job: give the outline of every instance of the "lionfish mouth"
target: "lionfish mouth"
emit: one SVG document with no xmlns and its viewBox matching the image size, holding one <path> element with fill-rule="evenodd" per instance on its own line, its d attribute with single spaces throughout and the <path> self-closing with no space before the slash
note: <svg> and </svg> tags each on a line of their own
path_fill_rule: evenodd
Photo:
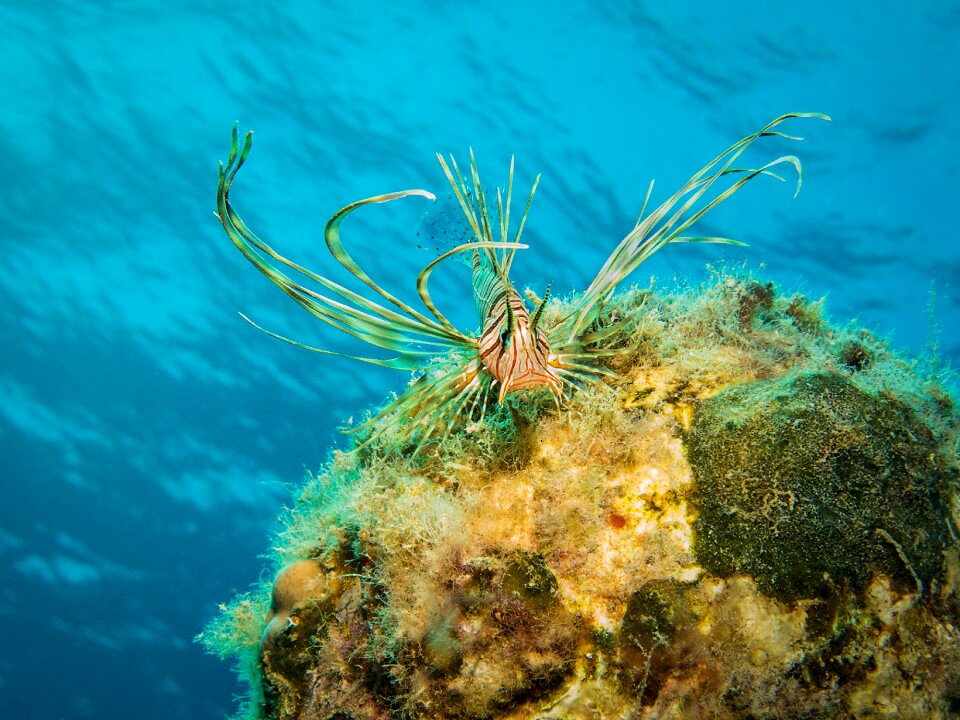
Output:
<svg viewBox="0 0 960 720">
<path fill-rule="evenodd" d="M 381 195 L 354 202 L 338 211 L 327 223 L 324 235 L 329 252 L 351 275 L 379 297 L 376 301 L 283 257 L 251 231 L 229 203 L 229 189 L 252 148 L 252 132 L 247 133 L 242 148 L 234 125 L 230 157 L 220 168 L 216 213 L 228 236 L 250 262 L 308 312 L 339 331 L 394 355 L 390 357 L 361 357 L 308 346 L 251 324 L 273 337 L 316 352 L 350 358 L 375 365 L 420 373 L 410 387 L 361 425 L 346 432 L 368 431 L 368 437 L 355 450 L 394 429 L 403 441 L 417 440 L 414 456 L 429 442 L 443 441 L 463 417 L 482 416 L 492 389 L 499 384 L 499 402 L 509 393 L 547 386 L 558 401 L 580 384 L 612 373 L 596 363 L 596 357 L 615 353 L 616 333 L 600 319 L 617 286 L 663 246 L 675 242 L 743 244 L 723 237 L 691 235 L 686 232 L 706 214 L 758 175 L 782 178 L 773 171 L 774 166 L 789 165 L 797 172 L 797 193 L 803 176 L 799 159 L 789 154 L 753 168 L 734 165 L 755 141 L 768 136 L 799 141 L 776 128 L 790 118 L 830 118 L 816 113 L 790 113 L 780 116 L 719 154 L 651 212 L 645 213 L 654 183 L 650 184 L 635 226 L 619 243 L 565 317 L 539 324 L 550 290 L 531 317 L 508 275 L 516 251 L 528 247 L 519 241 L 540 176 L 534 182 L 515 234 L 509 232 L 514 163 L 511 158 L 507 187 L 488 196 L 481 184 L 472 150 L 466 178 L 453 158 L 437 157 L 472 232 L 473 239 L 440 255 L 420 272 L 415 284 L 425 312 L 405 303 L 375 282 L 346 251 L 340 239 L 340 224 L 357 208 L 413 196 L 435 199 L 430 191 L 416 189 Z M 473 298 L 481 314 L 483 331 L 479 336 L 459 331 L 435 306 L 428 289 L 428 278 L 439 263 L 467 252 L 474 256 Z M 452 351 L 453 365 L 447 363 L 450 353 L 438 360 L 444 349 Z M 498 217 L 491 217 L 487 203 L 495 204 Z M 311 283 L 310 288 L 292 279 L 303 277 Z"/>
</svg>

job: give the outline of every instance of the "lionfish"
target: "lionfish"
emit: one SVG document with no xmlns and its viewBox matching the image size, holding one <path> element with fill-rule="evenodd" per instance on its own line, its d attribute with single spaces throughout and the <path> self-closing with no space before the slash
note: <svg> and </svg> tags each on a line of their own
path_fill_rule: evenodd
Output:
<svg viewBox="0 0 960 720">
<path fill-rule="evenodd" d="M 361 199 L 337 211 L 326 224 L 324 235 L 328 251 L 346 270 L 380 297 L 375 301 L 280 255 L 251 231 L 230 204 L 229 191 L 252 146 L 252 131 L 246 133 L 241 149 L 235 124 L 227 164 L 220 163 L 216 213 L 228 236 L 250 262 L 308 312 L 346 334 L 394 354 L 389 358 L 360 357 L 309 346 L 265 329 L 240 313 L 246 321 L 268 335 L 305 349 L 420 374 L 410 386 L 363 423 L 346 431 L 369 430 L 364 446 L 394 427 L 404 443 L 416 442 L 414 456 L 430 441 L 445 439 L 459 418 L 482 413 L 494 389 L 501 404 L 509 393 L 546 387 L 559 402 L 583 382 L 594 381 L 611 372 L 596 361 L 613 335 L 613 325 L 602 323 L 602 315 L 618 285 L 664 245 L 679 242 L 743 244 L 729 238 L 685 234 L 698 220 L 760 174 L 783 180 L 771 168 L 787 163 L 797 172 L 795 196 L 802 184 L 802 166 L 797 156 L 784 155 L 755 168 L 734 168 L 735 161 L 759 138 L 771 136 L 797 141 L 803 139 L 775 129 L 790 118 L 829 118 L 819 113 L 787 113 L 727 148 L 691 177 L 668 199 L 645 216 L 654 183 L 650 183 L 636 225 L 616 246 L 587 288 L 558 319 L 547 322 L 544 313 L 550 289 L 531 313 L 509 275 L 516 251 L 529 247 L 519 242 L 540 177 L 535 178 L 515 232 L 510 229 L 514 163 L 511 157 L 506 189 L 488 197 L 482 186 L 472 149 L 468 177 L 464 176 L 453 157 L 436 156 L 468 225 L 472 239 L 439 255 L 420 271 L 415 286 L 426 313 L 397 298 L 374 281 L 344 248 L 340 236 L 340 224 L 359 207 L 416 196 L 434 200 L 434 194 L 420 188 Z M 431 297 L 427 284 L 435 268 L 443 261 L 466 253 L 472 268 L 473 297 L 481 319 L 479 332 L 461 332 L 440 312 Z M 289 269 L 316 285 L 312 289 L 292 278 Z M 492 218 L 487 202 L 496 198 L 496 218 Z"/>
</svg>

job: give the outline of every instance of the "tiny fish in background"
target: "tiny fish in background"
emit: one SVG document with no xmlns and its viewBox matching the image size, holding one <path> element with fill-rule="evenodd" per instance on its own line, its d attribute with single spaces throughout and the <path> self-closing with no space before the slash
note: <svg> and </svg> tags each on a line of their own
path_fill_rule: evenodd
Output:
<svg viewBox="0 0 960 720">
<path fill-rule="evenodd" d="M 515 232 L 510 230 L 514 166 L 512 159 L 505 192 L 498 188 L 489 198 L 483 189 L 472 150 L 467 178 L 452 157 L 436 156 L 473 234 L 469 241 L 448 250 L 426 265 L 415 280 L 426 314 L 397 298 L 369 277 L 342 246 L 339 228 L 345 217 L 362 206 L 416 196 L 435 199 L 427 190 L 415 189 L 364 198 L 341 209 L 326 223 L 326 246 L 339 263 L 382 298 L 376 302 L 283 257 L 251 231 L 229 203 L 229 189 L 252 148 L 252 131 L 246 134 L 242 148 L 235 125 L 227 164 L 220 166 L 217 200 L 218 216 L 228 236 L 249 261 L 307 311 L 328 324 L 368 344 L 396 353 L 390 358 L 362 357 L 311 347 L 272 332 L 242 317 L 268 335 L 319 353 L 336 355 L 395 369 L 421 372 L 418 380 L 374 416 L 349 432 L 370 431 L 360 448 L 394 427 L 407 443 L 416 440 L 415 455 L 429 442 L 446 438 L 460 417 L 482 414 L 493 390 L 501 404 L 509 393 L 546 387 L 559 402 L 581 384 L 612 373 L 595 360 L 610 353 L 623 332 L 617 323 L 604 322 L 603 311 L 619 284 L 662 247 L 673 242 L 743 244 L 725 237 L 685 235 L 698 220 L 760 174 L 781 179 L 771 169 L 786 163 L 797 171 L 796 193 L 801 189 L 802 167 L 794 155 L 781 156 L 755 168 L 734 168 L 734 162 L 758 139 L 769 136 L 800 140 L 775 128 L 791 118 L 830 118 L 818 113 L 787 113 L 721 152 L 656 209 L 644 216 L 653 186 L 651 182 L 636 226 L 617 245 L 586 290 L 556 317 L 545 315 L 550 290 L 531 312 L 509 275 L 515 251 L 529 247 L 519 242 L 540 177 L 535 180 Z M 472 295 L 482 322 L 478 333 L 462 333 L 436 308 L 428 288 L 429 277 L 440 262 L 467 253 L 473 272 Z M 319 286 L 313 290 L 294 280 L 282 265 Z M 496 201 L 496 215 L 493 219 L 487 203 Z"/>
</svg>

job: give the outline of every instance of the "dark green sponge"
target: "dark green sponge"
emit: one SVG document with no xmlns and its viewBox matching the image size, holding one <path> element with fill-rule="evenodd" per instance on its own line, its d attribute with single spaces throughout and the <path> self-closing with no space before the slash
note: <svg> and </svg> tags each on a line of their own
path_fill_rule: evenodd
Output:
<svg viewBox="0 0 960 720">
<path fill-rule="evenodd" d="M 721 577 L 741 573 L 752 575 L 762 591 L 786 599 L 820 596 L 840 587 L 861 591 L 876 572 L 888 574 L 896 581 L 922 588 L 940 571 L 949 536 L 947 499 L 956 474 L 932 433 L 908 406 L 891 397 L 864 392 L 841 373 L 808 373 L 731 387 L 702 402 L 683 441 L 697 487 L 693 501 L 700 515 L 695 522 L 695 549 L 701 565 Z"/>
</svg>

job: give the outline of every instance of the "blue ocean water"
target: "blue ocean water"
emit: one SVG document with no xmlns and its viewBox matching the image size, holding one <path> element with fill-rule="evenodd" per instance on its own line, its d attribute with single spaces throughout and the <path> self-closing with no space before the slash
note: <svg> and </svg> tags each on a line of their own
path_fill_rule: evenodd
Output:
<svg viewBox="0 0 960 720">
<path fill-rule="evenodd" d="M 960 199 L 960 2 L 808 2 L 759 7 L 756 3 L 522 2 L 294 2 L 260 3 L 0 0 L 0 246 L 3 252 L 0 371 L 0 613 L 6 629 L 0 652 L 0 718 L 219 718 L 230 713 L 237 688 L 229 670 L 191 641 L 219 604 L 260 575 L 276 517 L 306 469 L 317 468 L 338 438 L 335 426 L 405 383 L 402 375 L 297 350 L 259 334 L 237 316 L 239 310 L 280 333 L 345 352 L 357 349 L 297 309 L 239 255 L 213 216 L 217 161 L 226 158 L 232 122 L 256 130 L 254 151 L 231 196 L 248 222 L 279 250 L 311 267 L 330 269 L 321 237 L 326 217 L 353 199 L 413 187 L 446 190 L 433 153 L 475 151 L 488 184 L 504 183 L 510 155 L 516 154 L 518 188 L 543 174 L 525 234 L 531 248 L 514 265 L 518 281 L 564 293 L 584 286 L 635 219 L 651 177 L 660 199 L 718 152 L 784 111 L 828 112 L 834 121 L 798 124 L 806 181 L 798 198 L 779 182 L 756 183 L 711 217 L 704 230 L 745 239 L 750 248 L 672 246 L 640 270 L 637 282 L 700 281 L 708 263 L 742 264 L 812 298 L 826 296 L 832 319 L 857 321 L 917 356 L 936 346 L 941 364 L 960 365 L 960 245 L 952 213 Z M 411 199 L 352 217 L 343 235 L 371 275 L 412 296 L 414 276 L 436 251 L 417 240 L 426 201 Z M 434 281 L 438 303 L 469 328 L 474 316 L 469 289 L 455 272 Z"/>
</svg>

